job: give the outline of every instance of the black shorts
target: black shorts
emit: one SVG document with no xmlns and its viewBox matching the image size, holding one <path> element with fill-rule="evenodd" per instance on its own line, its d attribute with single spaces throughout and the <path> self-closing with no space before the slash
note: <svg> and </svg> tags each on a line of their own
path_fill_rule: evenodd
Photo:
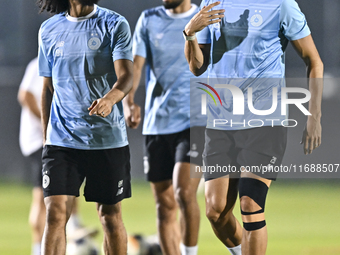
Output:
<svg viewBox="0 0 340 255">
<path fill-rule="evenodd" d="M 249 129 L 231 131 L 206 129 L 205 141 L 206 140 L 203 156 L 204 164 L 203 170 L 205 181 L 225 176 L 232 173 L 236 177 L 240 176 L 242 167 L 243 171 L 251 172 L 261 177 L 273 180 L 275 180 L 278 173 L 271 170 L 273 167 L 281 165 L 286 146 L 287 138 L 287 128 L 283 127 L 261 127 Z"/>
<path fill-rule="evenodd" d="M 146 135 L 145 140 L 144 171 L 149 182 L 158 182 L 172 179 L 173 171 L 175 164 L 179 162 L 193 163 L 198 165 L 202 165 L 202 154 L 204 146 L 204 139 L 199 139 L 195 140 L 195 137 L 203 137 L 204 133 L 205 127 L 194 127 L 177 133 L 164 135 Z"/>
<path fill-rule="evenodd" d="M 35 152 L 28 156 L 28 158 L 30 162 L 32 177 L 32 182 L 35 188 L 36 187 L 42 187 L 42 158 L 41 160 L 42 154 L 42 147 Z"/>
<path fill-rule="evenodd" d="M 57 146 L 46 145 L 43 150 L 42 163 L 43 161 L 43 184 L 44 196 L 63 195 L 79 196 L 79 188 L 86 177 L 84 192 L 85 200 L 104 204 L 115 204 L 125 198 L 131 197 L 130 153 L 129 146 L 119 148 L 100 150 L 84 150 L 74 149 Z"/>
</svg>

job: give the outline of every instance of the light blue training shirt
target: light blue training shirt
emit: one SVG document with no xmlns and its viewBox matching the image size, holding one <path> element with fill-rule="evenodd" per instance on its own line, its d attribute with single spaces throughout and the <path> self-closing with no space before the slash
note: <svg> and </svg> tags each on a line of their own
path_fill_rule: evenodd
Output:
<svg viewBox="0 0 340 255">
<path fill-rule="evenodd" d="M 198 12 L 198 7 L 192 3 L 191 9 L 184 13 L 174 14 L 167 10 L 162 6 L 143 11 L 138 21 L 133 38 L 133 55 L 137 55 L 146 58 L 146 89 L 145 112 L 143 130 L 143 135 L 149 135 L 170 134 L 180 132 L 192 126 L 206 126 L 206 117 L 199 114 L 201 109 L 197 100 L 197 107 L 191 107 L 192 111 L 190 113 L 190 104 L 196 103 L 190 101 L 190 79 L 195 77 L 190 71 L 184 53 L 184 40 L 182 32 L 189 21 Z"/>
<path fill-rule="evenodd" d="M 116 81 L 116 77 L 114 69 L 114 60 L 125 59 L 132 61 L 132 43 L 129 25 L 125 18 L 115 12 L 95 5 L 93 12 L 84 17 L 75 18 L 63 13 L 55 15 L 42 24 L 39 34 L 39 75 L 46 77 L 52 77 L 54 91 L 47 131 L 46 145 L 54 145 L 78 149 L 108 149 L 126 146 L 128 143 L 122 105 L 121 101 L 114 105 L 111 113 L 106 117 L 90 116 L 88 108 L 94 100 L 101 98 L 110 90 Z"/>
<path fill-rule="evenodd" d="M 215 89 L 222 101 L 222 105 L 215 105 L 211 98 L 207 96 L 208 100 L 207 114 L 208 118 L 207 128 L 228 130 L 245 129 L 261 125 L 261 121 L 256 124 L 254 120 L 261 120 L 265 126 L 278 126 L 288 117 L 281 114 L 281 88 L 285 86 L 285 64 L 284 53 L 289 41 L 301 39 L 309 35 L 310 31 L 304 15 L 295 0 L 221 0 L 221 4 L 213 8 L 214 10 L 225 9 L 225 16 L 220 23 L 210 25 L 197 34 L 199 44 L 211 44 L 210 63 L 208 69 L 209 85 L 214 87 L 218 84 L 228 84 L 240 88 L 244 96 L 244 114 L 234 114 L 233 97 L 229 90 L 224 88 Z M 252 104 L 256 110 L 268 110 L 272 107 L 273 88 L 277 88 L 278 94 L 278 106 L 272 114 L 263 116 L 254 114 L 248 109 L 247 102 L 248 88 L 252 88 Z M 200 9 L 216 1 L 212 0 L 203 0 Z M 227 120 L 227 124 L 216 125 L 216 119 Z M 276 119 L 276 121 L 266 121 L 266 119 Z M 231 126 L 231 121 L 239 124 Z M 247 125 L 250 119 L 252 125 Z"/>
</svg>

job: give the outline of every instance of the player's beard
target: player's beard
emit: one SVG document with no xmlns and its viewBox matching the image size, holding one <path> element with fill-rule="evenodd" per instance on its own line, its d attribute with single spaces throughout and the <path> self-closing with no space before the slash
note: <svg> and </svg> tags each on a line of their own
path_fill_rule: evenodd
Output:
<svg viewBox="0 0 340 255">
<path fill-rule="evenodd" d="M 165 9 L 173 9 L 179 6 L 184 0 L 174 0 L 170 2 L 163 2 L 163 5 Z"/>
</svg>

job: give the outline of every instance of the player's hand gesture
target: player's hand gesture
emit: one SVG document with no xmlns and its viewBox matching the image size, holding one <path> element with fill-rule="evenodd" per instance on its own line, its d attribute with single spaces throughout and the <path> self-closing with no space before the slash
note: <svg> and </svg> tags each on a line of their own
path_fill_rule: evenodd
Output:
<svg viewBox="0 0 340 255">
<path fill-rule="evenodd" d="M 131 128 L 136 129 L 138 126 L 141 120 L 141 110 L 140 106 L 134 103 L 125 103 L 124 101 L 124 114 L 127 126 Z"/>
<path fill-rule="evenodd" d="M 195 33 L 200 31 L 209 25 L 220 22 L 224 15 L 225 10 L 224 9 L 216 10 L 210 10 L 214 7 L 220 4 L 220 2 L 215 2 L 207 6 L 205 6 L 192 18 L 186 26 L 185 29 L 185 33 L 189 36 L 193 36 Z"/>
<path fill-rule="evenodd" d="M 96 100 L 92 103 L 92 105 L 88 108 L 89 112 L 90 110 L 89 115 L 93 115 L 94 114 L 96 115 L 104 118 L 110 114 L 112 110 L 113 105 L 111 101 L 109 99 L 105 98 L 101 98 Z"/>
<path fill-rule="evenodd" d="M 311 116 L 309 117 L 308 118 L 307 123 L 305 129 L 304 128 L 301 144 L 305 145 L 304 146 L 304 151 L 305 155 L 313 153 L 311 152 L 321 145 L 321 135 L 322 129 L 320 121 Z"/>
</svg>

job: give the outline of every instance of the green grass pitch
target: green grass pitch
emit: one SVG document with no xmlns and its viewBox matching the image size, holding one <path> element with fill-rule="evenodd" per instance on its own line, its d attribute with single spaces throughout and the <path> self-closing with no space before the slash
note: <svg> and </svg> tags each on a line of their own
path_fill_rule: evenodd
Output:
<svg viewBox="0 0 340 255">
<path fill-rule="evenodd" d="M 339 182 L 304 182 L 288 183 L 279 180 L 273 184 L 269 191 L 266 208 L 266 214 L 269 236 L 268 255 L 340 255 L 340 187 Z M 31 188 L 23 185 L 1 182 L 0 187 L 0 255 L 30 255 L 30 229 L 27 222 L 31 195 Z M 149 187 L 144 181 L 134 181 L 133 186 L 133 198 L 123 201 L 123 215 L 126 228 L 129 233 L 155 234 L 156 230 L 155 209 L 153 198 Z M 210 255 L 229 254 L 225 247 L 216 239 L 204 214 L 204 197 L 201 192 L 198 197 L 201 209 L 201 225 L 199 241 L 199 255 Z M 82 197 L 80 205 L 81 218 L 87 226 L 100 227 L 93 203 L 85 203 Z M 240 219 L 239 204 L 235 208 L 235 215 Z M 97 240 L 100 245 L 102 235 L 99 235 Z"/>
</svg>

